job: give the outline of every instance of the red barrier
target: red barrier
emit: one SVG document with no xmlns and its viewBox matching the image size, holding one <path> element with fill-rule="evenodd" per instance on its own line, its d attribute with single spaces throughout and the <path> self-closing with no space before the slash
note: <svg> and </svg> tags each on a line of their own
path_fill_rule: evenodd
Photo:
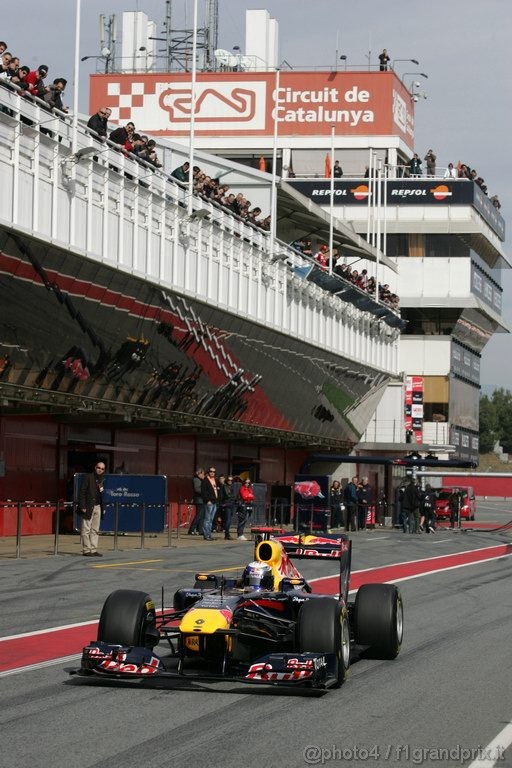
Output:
<svg viewBox="0 0 512 768">
<path fill-rule="evenodd" d="M 55 509 L 55 505 L 31 505 L 26 502 L 21 506 L 21 535 L 54 534 Z M 7 502 L 0 502 L 0 536 L 16 536 L 17 532 L 17 522 L 18 504 Z"/>
</svg>

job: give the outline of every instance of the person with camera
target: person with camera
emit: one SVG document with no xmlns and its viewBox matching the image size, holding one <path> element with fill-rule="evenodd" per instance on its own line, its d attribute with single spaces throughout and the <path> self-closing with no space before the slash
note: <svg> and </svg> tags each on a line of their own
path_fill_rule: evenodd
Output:
<svg viewBox="0 0 512 768">
<path fill-rule="evenodd" d="M 253 504 L 255 500 L 255 496 L 250 479 L 245 479 L 242 484 L 239 490 L 238 518 L 237 531 L 237 540 L 247 541 L 247 538 L 244 534 L 244 530 L 245 526 L 252 514 L 253 508 Z"/>
</svg>

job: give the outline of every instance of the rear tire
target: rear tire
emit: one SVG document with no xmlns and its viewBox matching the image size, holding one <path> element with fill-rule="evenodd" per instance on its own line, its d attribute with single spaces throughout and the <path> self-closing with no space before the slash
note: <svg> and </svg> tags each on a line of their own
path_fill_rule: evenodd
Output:
<svg viewBox="0 0 512 768">
<path fill-rule="evenodd" d="M 403 606 L 400 592 L 395 585 L 383 584 L 367 584 L 360 587 L 356 596 L 355 605 L 355 616 L 356 642 L 360 645 L 368 646 L 373 657 L 383 659 L 394 659 L 399 653 L 403 638 Z"/>
<path fill-rule="evenodd" d="M 156 617 L 154 604 L 150 596 L 146 593 L 133 590 L 118 590 L 111 593 L 105 601 L 101 614 L 98 629 L 98 640 L 111 644 L 126 646 L 152 647 L 146 636 L 148 630 L 154 630 Z"/>
<path fill-rule="evenodd" d="M 299 653 L 334 653 L 337 658 L 337 681 L 335 687 L 340 687 L 347 678 L 350 664 L 350 631 L 346 608 L 337 601 L 330 598 L 316 598 L 303 603 L 298 616 L 297 629 L 297 644 Z"/>
</svg>

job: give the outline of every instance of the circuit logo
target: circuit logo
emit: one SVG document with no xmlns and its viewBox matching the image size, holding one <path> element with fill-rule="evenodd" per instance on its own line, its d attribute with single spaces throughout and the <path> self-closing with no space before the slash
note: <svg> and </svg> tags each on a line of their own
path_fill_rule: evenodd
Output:
<svg viewBox="0 0 512 768">
<path fill-rule="evenodd" d="M 356 200 L 361 201 L 367 199 L 369 195 L 369 189 L 367 185 L 362 184 L 350 190 Z"/>
<path fill-rule="evenodd" d="M 446 198 L 452 196 L 452 193 L 447 185 L 442 184 L 430 190 L 430 192 L 434 197 L 437 201 L 442 201 Z"/>
<path fill-rule="evenodd" d="M 194 108 L 194 120 L 200 129 L 223 129 L 234 128 L 239 130 L 264 129 L 266 85 L 263 81 L 259 82 L 241 83 L 232 81 L 221 83 L 206 82 L 198 84 Z M 190 123 L 192 115 L 192 89 L 188 83 L 180 84 L 161 83 L 157 87 L 158 108 L 168 114 L 168 124 L 181 129 L 186 128 Z"/>
</svg>

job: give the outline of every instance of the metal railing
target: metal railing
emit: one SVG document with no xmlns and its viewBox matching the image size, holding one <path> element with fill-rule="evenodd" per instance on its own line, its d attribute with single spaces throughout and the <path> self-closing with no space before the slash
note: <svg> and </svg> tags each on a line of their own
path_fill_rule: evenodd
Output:
<svg viewBox="0 0 512 768">
<path fill-rule="evenodd" d="M 76 538 L 79 533 L 80 522 L 75 503 L 62 500 L 55 501 L 11 500 L 0 503 L 0 559 L 13 556 L 17 559 L 30 555 L 46 555 L 81 554 L 80 542 Z M 195 511 L 195 504 L 186 500 L 164 504 L 135 503 L 131 504 L 119 503 L 107 504 L 105 510 L 112 513 L 110 529 L 100 531 L 101 537 L 112 541 L 109 551 L 118 552 L 132 549 L 171 548 L 183 535 L 183 530 L 189 528 Z M 300 530 L 322 531 L 330 527 L 330 509 L 318 507 L 309 503 L 291 504 L 282 500 L 274 500 L 270 502 L 255 502 L 245 520 L 245 533 L 253 526 L 268 526 L 296 533 Z M 157 509 L 161 511 L 165 505 L 162 527 L 157 530 L 148 529 L 151 511 Z M 239 505 L 235 503 L 230 530 L 236 529 L 238 521 L 237 513 Z M 138 530 L 126 530 L 126 513 L 130 513 L 130 525 L 132 529 L 134 520 L 138 521 Z M 146 541 L 149 535 L 153 540 L 152 546 Z M 223 513 L 219 507 L 217 517 Z"/>
</svg>

